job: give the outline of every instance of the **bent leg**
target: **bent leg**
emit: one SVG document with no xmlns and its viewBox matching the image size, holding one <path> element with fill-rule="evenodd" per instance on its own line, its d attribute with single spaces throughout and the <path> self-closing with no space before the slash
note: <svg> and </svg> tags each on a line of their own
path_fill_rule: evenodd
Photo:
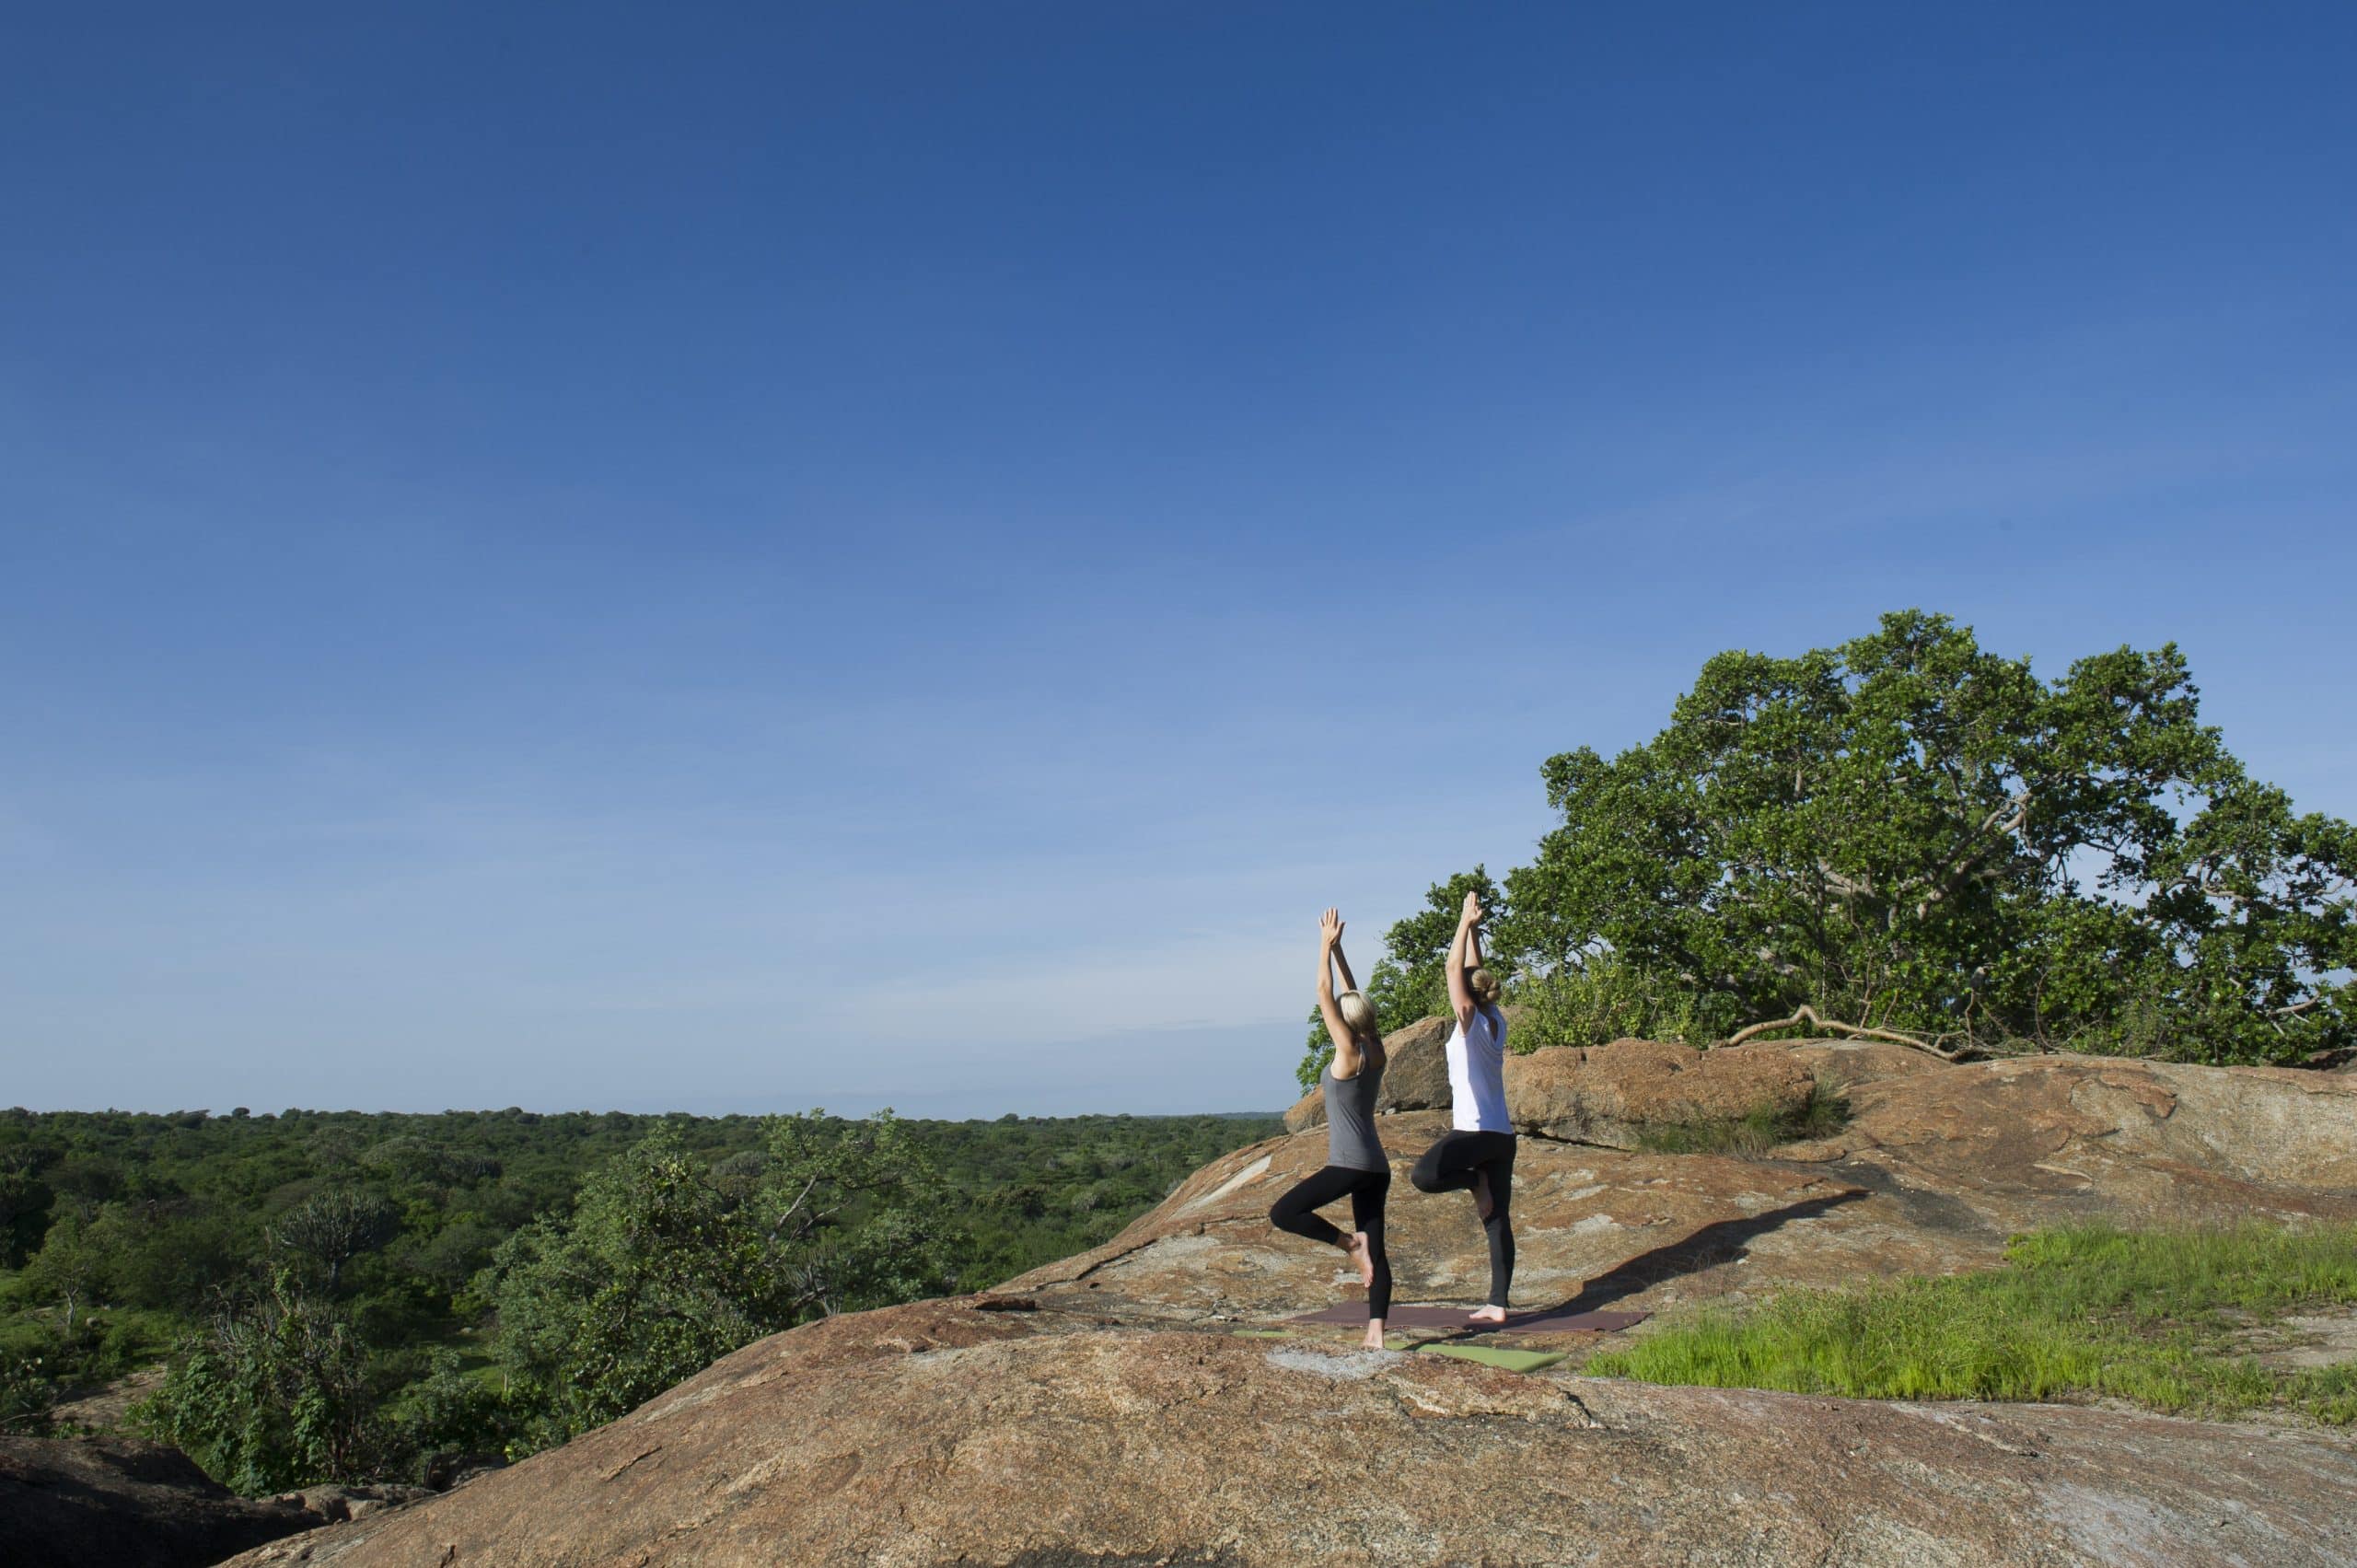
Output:
<svg viewBox="0 0 2357 1568">
<path fill-rule="evenodd" d="M 1482 1138 L 1495 1135 L 1454 1130 L 1434 1142 L 1419 1159 L 1411 1173 L 1411 1182 L 1421 1191 L 1428 1193 L 1469 1189 L 1473 1184 Z"/>
<path fill-rule="evenodd" d="M 1278 1199 L 1270 1211 L 1270 1222 L 1278 1228 L 1326 1245 L 1345 1246 L 1348 1240 L 1338 1229 L 1314 1212 L 1349 1193 L 1357 1180 L 1369 1174 L 1329 1165 L 1308 1176 Z"/>
</svg>

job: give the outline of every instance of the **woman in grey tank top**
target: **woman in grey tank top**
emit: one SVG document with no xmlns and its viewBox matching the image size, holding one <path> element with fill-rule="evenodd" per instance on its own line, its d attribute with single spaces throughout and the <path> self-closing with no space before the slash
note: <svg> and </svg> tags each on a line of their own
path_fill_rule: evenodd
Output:
<svg viewBox="0 0 2357 1568">
<path fill-rule="evenodd" d="M 1280 1228 L 1347 1252 L 1369 1293 L 1369 1321 L 1364 1344 L 1381 1349 L 1392 1283 L 1384 1240 L 1384 1209 L 1391 1179 L 1389 1164 L 1372 1121 L 1386 1060 L 1376 1010 L 1356 986 L 1340 946 L 1342 925 L 1336 911 L 1329 908 L 1322 918 L 1317 999 L 1336 1052 L 1321 1080 L 1329 1132 L 1328 1164 L 1281 1197 L 1270 1211 L 1271 1222 Z M 1353 1203 L 1353 1234 L 1346 1235 L 1314 1212 L 1348 1195 Z M 1345 990 L 1336 995 L 1332 971 L 1339 968 Z"/>
</svg>

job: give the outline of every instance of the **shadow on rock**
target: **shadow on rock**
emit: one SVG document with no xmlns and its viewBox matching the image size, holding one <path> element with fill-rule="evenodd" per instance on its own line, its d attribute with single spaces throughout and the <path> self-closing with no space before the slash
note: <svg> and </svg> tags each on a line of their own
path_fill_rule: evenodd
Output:
<svg viewBox="0 0 2357 1568">
<path fill-rule="evenodd" d="M 1671 1279 L 1740 1258 L 1750 1242 L 1793 1221 L 1818 1216 L 1840 1205 L 1870 1197 L 1870 1192 L 1854 1189 L 1804 1201 L 1753 1215 L 1707 1224 L 1677 1241 L 1635 1256 L 1585 1283 L 1561 1306 L 1548 1310 L 1595 1311 Z"/>
</svg>

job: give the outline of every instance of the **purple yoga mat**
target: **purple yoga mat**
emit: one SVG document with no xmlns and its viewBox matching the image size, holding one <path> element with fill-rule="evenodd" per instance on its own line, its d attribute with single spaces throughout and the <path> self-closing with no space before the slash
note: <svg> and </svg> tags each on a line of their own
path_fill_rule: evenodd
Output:
<svg viewBox="0 0 2357 1568">
<path fill-rule="evenodd" d="M 1626 1330 L 1650 1316 L 1646 1312 L 1576 1311 L 1560 1307 L 1534 1312 L 1510 1313 L 1504 1325 L 1468 1325 L 1468 1308 L 1419 1306 L 1394 1307 L 1387 1319 L 1387 1327 L 1421 1329 L 1471 1329 L 1494 1333 L 1612 1332 Z M 1346 1302 L 1315 1312 L 1284 1319 L 1291 1323 L 1363 1327 L 1368 1319 L 1364 1302 Z"/>
</svg>

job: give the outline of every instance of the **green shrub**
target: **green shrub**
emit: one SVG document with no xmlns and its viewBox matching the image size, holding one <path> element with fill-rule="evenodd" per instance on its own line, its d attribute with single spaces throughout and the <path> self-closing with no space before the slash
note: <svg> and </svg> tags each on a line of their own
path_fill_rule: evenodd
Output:
<svg viewBox="0 0 2357 1568">
<path fill-rule="evenodd" d="M 265 1296 L 224 1313 L 187 1344 L 157 1391 L 134 1413 L 156 1436 L 179 1447 L 215 1479 L 243 1495 L 260 1495 L 323 1481 L 363 1481 L 377 1472 L 384 1445 L 364 1345 L 343 1313 L 331 1303 L 303 1293 L 292 1270 L 281 1269 Z"/>
<path fill-rule="evenodd" d="M 446 1349 L 434 1352 L 426 1376 L 411 1384 L 384 1410 L 388 1445 L 415 1483 L 424 1483 L 438 1463 L 458 1457 L 499 1452 L 509 1435 L 508 1414 L 495 1384 L 481 1372 L 469 1372 L 458 1352 Z"/>
<path fill-rule="evenodd" d="M 1513 1000 L 1527 1010 L 1525 1025 L 1509 1035 L 1512 1048 L 1522 1053 L 1550 1046 L 1592 1047 L 1627 1037 L 1706 1044 L 1711 1035 L 1689 990 L 1670 984 L 1606 950 L 1583 956 L 1579 963 L 1517 985 Z"/>
<path fill-rule="evenodd" d="M 0 1433 L 35 1436 L 47 1435 L 52 1428 L 52 1414 L 57 1389 L 47 1358 L 40 1350 L 11 1343 L 0 1346 Z"/>
</svg>

